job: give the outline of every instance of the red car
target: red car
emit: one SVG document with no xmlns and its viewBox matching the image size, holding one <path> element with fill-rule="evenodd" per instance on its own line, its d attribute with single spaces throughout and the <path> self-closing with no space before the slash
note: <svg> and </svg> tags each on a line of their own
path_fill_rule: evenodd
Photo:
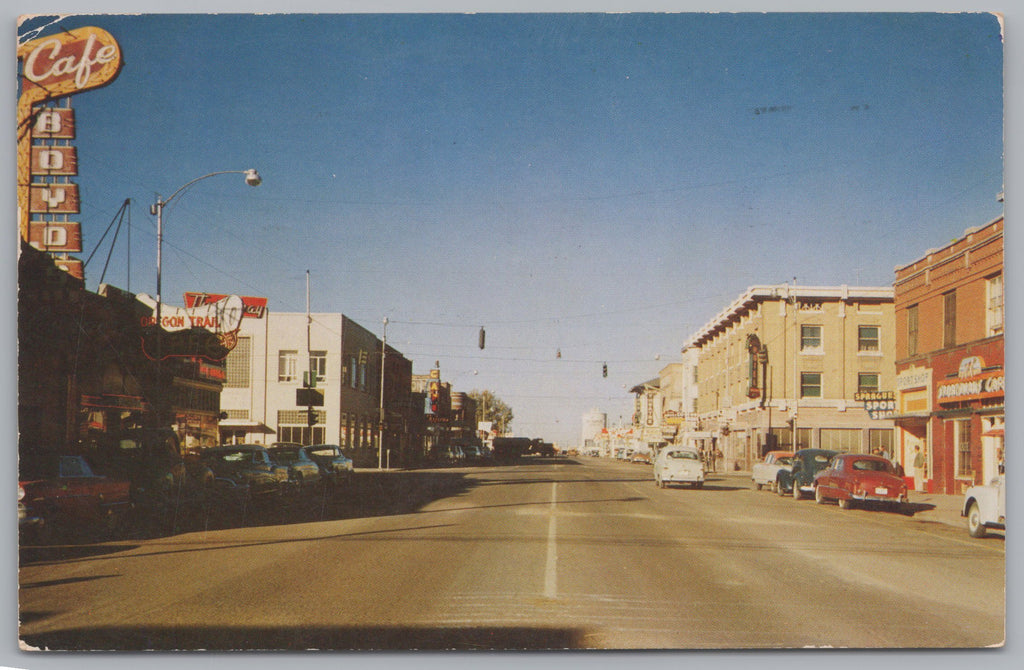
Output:
<svg viewBox="0 0 1024 670">
<path fill-rule="evenodd" d="M 813 484 L 816 502 L 821 504 L 830 499 L 837 499 L 840 509 L 848 509 L 856 502 L 880 502 L 894 508 L 907 501 L 907 487 L 903 478 L 898 476 L 895 466 L 886 457 L 864 454 L 841 454 L 834 457 L 826 468 L 816 473 Z"/>
<path fill-rule="evenodd" d="M 76 531 L 95 526 L 110 527 L 116 525 L 131 508 L 130 481 L 95 475 L 85 457 L 77 455 L 36 455 L 21 459 L 19 478 L 21 503 L 24 507 L 24 519 L 38 526 Z"/>
</svg>

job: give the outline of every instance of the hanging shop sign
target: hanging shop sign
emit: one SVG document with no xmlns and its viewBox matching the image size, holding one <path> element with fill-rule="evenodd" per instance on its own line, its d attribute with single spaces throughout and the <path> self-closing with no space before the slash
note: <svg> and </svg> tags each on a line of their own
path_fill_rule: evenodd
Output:
<svg viewBox="0 0 1024 670">
<path fill-rule="evenodd" d="M 872 391 L 868 392 L 857 392 L 854 396 L 854 401 L 863 402 L 870 419 L 877 420 L 893 418 L 896 412 L 897 405 L 895 392 L 891 391 Z"/>
<path fill-rule="evenodd" d="M 135 299 L 152 310 L 152 315 L 143 316 L 140 324 L 143 330 L 143 350 L 148 357 L 155 360 L 171 357 L 196 357 L 216 361 L 223 360 L 237 343 L 243 311 L 242 299 L 238 296 L 227 296 L 213 303 L 190 308 L 184 308 L 160 304 L 160 324 L 157 324 L 156 313 L 157 301 L 145 294 L 138 294 Z"/>
<path fill-rule="evenodd" d="M 17 118 L 18 127 L 17 180 L 18 222 L 21 238 L 27 242 L 32 214 L 62 214 L 78 212 L 78 187 L 69 183 L 34 184 L 34 177 L 65 177 L 77 174 L 77 156 L 73 148 L 45 144 L 54 141 L 75 139 L 76 130 L 73 110 L 68 107 L 45 106 L 61 98 L 104 86 L 116 78 L 122 67 L 121 49 L 116 40 L 105 30 L 95 27 L 64 29 L 59 33 L 20 44 L 17 53 L 21 71 Z"/>
</svg>

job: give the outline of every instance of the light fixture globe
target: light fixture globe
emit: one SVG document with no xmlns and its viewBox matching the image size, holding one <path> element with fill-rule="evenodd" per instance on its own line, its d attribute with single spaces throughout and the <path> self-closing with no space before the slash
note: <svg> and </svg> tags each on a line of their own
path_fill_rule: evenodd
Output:
<svg viewBox="0 0 1024 670">
<path fill-rule="evenodd" d="M 245 182 L 249 185 L 255 187 L 260 185 L 262 181 L 260 176 L 256 169 L 249 169 L 245 171 Z"/>
</svg>

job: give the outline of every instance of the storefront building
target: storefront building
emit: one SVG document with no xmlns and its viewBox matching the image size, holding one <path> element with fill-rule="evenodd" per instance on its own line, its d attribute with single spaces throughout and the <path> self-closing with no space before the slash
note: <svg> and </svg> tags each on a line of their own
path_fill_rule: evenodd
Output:
<svg viewBox="0 0 1024 670">
<path fill-rule="evenodd" d="M 695 371 L 697 430 L 713 436 L 713 448 L 721 452 L 726 470 L 747 470 L 769 450 L 815 448 L 861 453 L 878 450 L 891 455 L 893 444 L 891 409 L 883 399 L 892 397 L 894 385 L 894 329 L 893 290 L 888 287 L 811 287 L 784 285 L 752 287 L 687 341 L 682 350 L 699 352 Z"/>
<path fill-rule="evenodd" d="M 988 482 L 995 476 L 1004 456 L 1005 395 L 1003 285 L 1003 217 L 984 226 L 967 230 L 962 237 L 910 264 L 897 268 L 894 289 L 896 316 L 896 406 L 897 448 L 908 472 L 920 490 L 959 495 L 969 485 Z M 922 467 L 914 471 L 916 455 L 921 454 Z"/>
<path fill-rule="evenodd" d="M 415 429 L 415 411 L 410 396 L 412 363 L 390 345 L 382 357 L 382 340 L 341 313 L 271 313 L 268 309 L 262 318 L 243 319 L 237 344 L 226 359 L 226 376 L 221 402 L 225 417 L 220 424 L 221 442 L 251 442 L 269 444 L 276 441 L 306 444 L 337 444 L 362 468 L 383 465 L 401 466 L 414 440 L 409 432 Z M 381 403 L 385 412 L 383 449 L 381 453 Z M 311 399 L 306 390 L 314 391 Z"/>
</svg>

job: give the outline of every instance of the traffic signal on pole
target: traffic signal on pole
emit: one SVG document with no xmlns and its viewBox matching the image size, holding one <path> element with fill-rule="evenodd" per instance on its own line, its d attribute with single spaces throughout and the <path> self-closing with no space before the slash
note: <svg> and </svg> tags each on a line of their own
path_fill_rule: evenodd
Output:
<svg viewBox="0 0 1024 670">
<path fill-rule="evenodd" d="M 308 426 L 311 427 L 315 426 L 317 423 L 317 414 L 316 410 L 311 407 L 307 409 L 307 418 Z"/>
<path fill-rule="evenodd" d="M 479 332 L 479 338 L 478 343 L 479 349 L 483 350 L 485 347 L 485 339 L 486 335 L 485 330 L 482 326 Z"/>
</svg>

